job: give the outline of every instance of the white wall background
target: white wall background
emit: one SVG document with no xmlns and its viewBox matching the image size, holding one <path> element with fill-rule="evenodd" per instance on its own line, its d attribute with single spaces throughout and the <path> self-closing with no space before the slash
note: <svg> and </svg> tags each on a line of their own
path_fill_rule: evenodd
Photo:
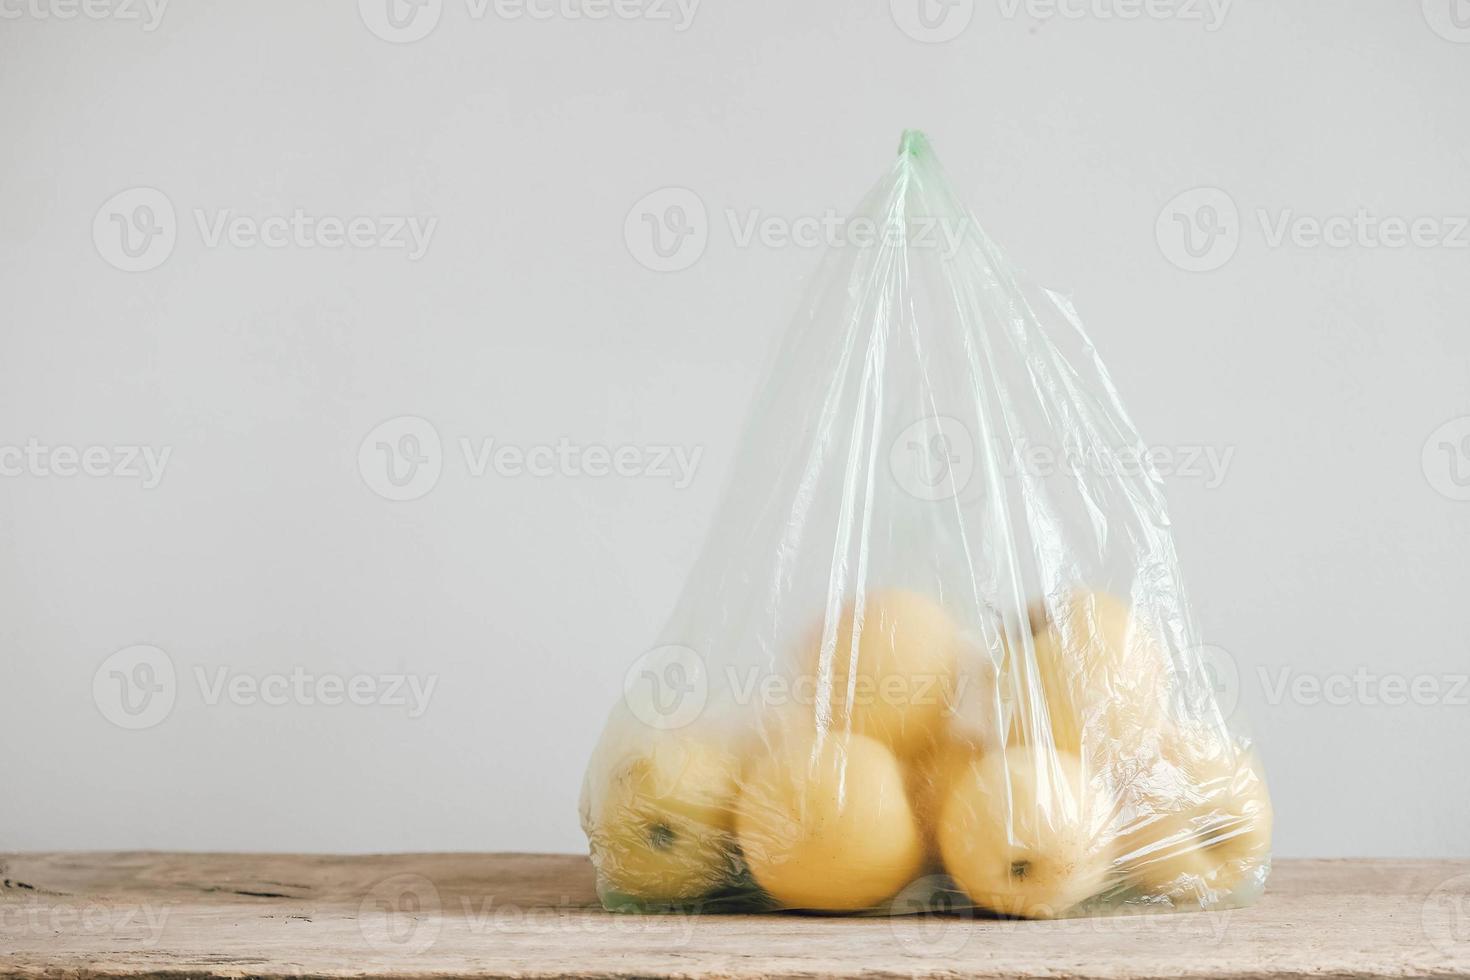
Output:
<svg viewBox="0 0 1470 980">
<path fill-rule="evenodd" d="M 956 38 L 931 44 L 904 34 L 905 0 L 700 3 L 685 31 L 667 20 L 503 17 L 447 0 L 429 36 L 403 45 L 375 37 L 352 2 L 173 0 L 151 31 L 145 6 L 65 19 L 67 0 L 0 0 L 0 446 L 48 452 L 0 476 L 0 848 L 580 850 L 575 804 L 582 767 L 628 663 L 656 633 L 708 524 L 762 360 L 818 258 L 811 249 L 734 244 L 725 211 L 795 217 L 848 209 L 888 164 L 901 128 L 923 126 L 989 230 L 1037 279 L 1069 288 L 1149 441 L 1234 452 L 1222 482 L 1183 473 L 1169 483 L 1180 548 L 1208 637 L 1235 657 L 1243 715 L 1264 746 L 1283 855 L 1470 855 L 1466 598 L 1470 452 L 1470 235 L 1453 218 L 1470 214 L 1470 32 L 1450 19 L 1455 1 L 1234 2 L 1219 23 L 1180 16 L 1121 19 L 1128 0 L 1074 0 L 1067 17 L 1043 5 L 981 2 Z M 459 438 L 516 444 L 678 445 L 704 453 L 687 489 L 660 478 L 472 477 L 459 456 Z M 208 246 L 194 214 L 438 217 L 427 251 Z M 263 704 L 207 690 L 216 680 L 296 672 L 322 676 L 408 674 L 437 683 L 420 717 L 400 705 Z M 624 240 L 625 217 L 644 194 L 672 184 L 696 191 L 713 219 L 707 250 L 688 270 L 660 275 L 638 265 Z M 385 501 L 359 473 L 358 447 L 379 422 L 408 414 L 430 420 L 446 444 L 440 482 L 417 501 Z M 1443 244 L 1375 247 L 1377 224 L 1347 248 L 1273 242 L 1257 214 L 1432 219 Z M 124 273 L 105 201 L 135 186 L 162 191 L 177 212 L 177 243 L 158 268 Z M 121 728 L 108 656 L 139 643 L 165 650 L 175 671 L 176 701 L 146 729 Z M 1180 269 L 1166 204 L 1200 185 L 1224 190 L 1241 216 L 1204 273 Z M 72 446 L 168 448 L 163 479 L 47 475 Z M 1437 690 L 1430 703 L 1398 705 L 1387 673 Z M 1328 684 L 1334 700 L 1271 689 L 1302 676 Z"/>
</svg>

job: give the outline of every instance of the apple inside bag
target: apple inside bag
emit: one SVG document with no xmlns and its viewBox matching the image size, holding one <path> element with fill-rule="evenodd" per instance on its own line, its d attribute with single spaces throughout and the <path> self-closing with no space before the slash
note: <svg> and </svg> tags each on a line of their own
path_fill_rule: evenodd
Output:
<svg viewBox="0 0 1470 980">
<path fill-rule="evenodd" d="M 626 639 L 623 684 L 585 775 L 580 811 L 604 906 L 619 911 L 784 911 L 896 914 L 940 907 L 1020 919 L 1232 907 L 1255 900 L 1269 875 L 1271 807 L 1256 747 L 1236 731 L 1231 694 L 1216 683 L 1217 649 L 1204 646 L 1182 580 L 1159 474 L 1068 299 L 1023 279 L 960 201 L 923 135 L 909 131 L 889 169 L 841 227 L 768 368 L 701 552 L 659 636 Z"/>
</svg>

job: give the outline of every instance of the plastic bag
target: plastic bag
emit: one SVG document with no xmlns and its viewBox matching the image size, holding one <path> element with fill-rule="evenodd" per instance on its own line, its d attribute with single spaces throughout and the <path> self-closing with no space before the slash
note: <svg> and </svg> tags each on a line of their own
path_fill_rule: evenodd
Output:
<svg viewBox="0 0 1470 980">
<path fill-rule="evenodd" d="M 1023 281 L 959 202 L 922 134 L 907 132 L 897 159 L 828 251 L 813 294 L 779 349 L 700 560 L 658 643 L 635 661 L 586 773 L 580 809 L 605 908 L 623 910 L 802 910 L 892 912 L 961 905 L 1007 916 L 1053 917 L 1137 907 L 1218 909 L 1258 896 L 1269 870 L 1270 804 L 1255 753 L 1228 730 L 1201 658 L 1156 470 L 1067 299 Z"/>
</svg>

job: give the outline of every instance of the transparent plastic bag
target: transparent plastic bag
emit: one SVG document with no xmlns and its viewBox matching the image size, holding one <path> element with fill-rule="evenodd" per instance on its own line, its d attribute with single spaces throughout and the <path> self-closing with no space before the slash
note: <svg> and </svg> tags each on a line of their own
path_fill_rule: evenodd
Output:
<svg viewBox="0 0 1470 980">
<path fill-rule="evenodd" d="M 1131 907 L 1220 909 L 1258 896 L 1268 875 L 1271 807 L 1255 753 L 1227 727 L 1201 657 L 1156 470 L 1067 299 L 1022 280 L 956 197 L 922 134 L 907 132 L 893 168 L 869 194 L 826 257 L 814 291 L 778 352 L 702 555 L 658 643 L 635 661 L 586 774 L 580 806 L 604 906 L 619 910 L 806 910 L 891 913 L 942 905 L 1023 917 L 1082 915 Z"/>
</svg>

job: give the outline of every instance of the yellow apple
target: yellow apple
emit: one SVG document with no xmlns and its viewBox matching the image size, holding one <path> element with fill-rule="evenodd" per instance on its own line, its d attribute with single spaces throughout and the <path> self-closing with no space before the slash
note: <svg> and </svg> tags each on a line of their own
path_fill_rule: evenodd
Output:
<svg viewBox="0 0 1470 980">
<path fill-rule="evenodd" d="M 754 879 L 784 908 L 849 912 L 878 906 L 922 872 L 923 846 L 905 790 L 903 773 L 893 754 L 878 741 L 858 734 L 831 731 L 812 737 L 802 732 L 784 732 L 771 739 L 768 749 L 750 758 L 744 770 L 736 806 L 735 828 L 739 845 Z"/>
<path fill-rule="evenodd" d="M 809 638 L 801 667 L 813 679 L 819 702 L 826 691 L 834 729 L 847 729 L 879 739 L 903 757 L 915 754 L 937 742 L 954 699 L 958 635 L 956 623 L 937 603 L 912 591 L 868 590 L 859 603 L 849 604 L 837 621 L 833 635 L 824 638 L 818 630 Z"/>
<path fill-rule="evenodd" d="M 1231 746 L 1228 751 L 1192 761 L 1193 778 L 1202 798 L 1194 813 L 1200 844 L 1212 870 L 1205 882 L 1216 897 L 1231 893 L 1250 877 L 1261 875 L 1268 865 L 1273 821 L 1273 811 L 1262 769 L 1254 753 Z"/>
<path fill-rule="evenodd" d="M 1118 869 L 1139 889 L 1150 895 L 1167 897 L 1176 902 L 1205 891 L 1214 868 L 1201 845 L 1197 825 L 1190 811 L 1161 811 L 1140 816 L 1121 839 Z"/>
<path fill-rule="evenodd" d="M 1140 800 L 1134 826 L 1127 828 L 1120 845 L 1120 867 L 1141 889 L 1179 901 L 1211 905 L 1229 896 L 1250 878 L 1262 876 L 1269 860 L 1273 811 L 1259 763 L 1254 754 L 1223 739 L 1197 739 L 1185 737 L 1160 767 L 1172 769 L 1171 778 L 1161 781 L 1167 787 Z"/>
<path fill-rule="evenodd" d="M 1127 602 L 1104 592 L 1080 591 L 1068 592 L 1049 606 L 1033 605 L 1031 612 L 1035 675 L 1017 658 L 1012 658 L 1015 695 L 1020 701 L 1013 719 L 1009 741 L 1013 744 L 1030 743 L 1035 730 L 1059 749 L 1103 761 L 1133 752 L 1155 738 L 1166 722 L 1167 686 L 1170 680 L 1167 652 L 1160 640 L 1142 628 Z"/>
<path fill-rule="evenodd" d="M 945 869 L 976 904 L 998 913 L 1033 918 L 1048 918 L 1061 915 L 1103 889 L 1112 854 L 1104 827 L 1108 820 L 1109 802 L 1095 789 L 1079 759 L 1071 753 L 1014 746 L 1003 753 L 994 753 L 969 761 L 953 780 L 939 817 L 939 842 Z"/>
<path fill-rule="evenodd" d="M 621 747 L 616 745 L 593 760 L 584 794 L 583 823 L 602 894 L 611 892 L 648 902 L 675 902 L 696 899 L 730 881 L 739 863 L 733 845 L 733 808 L 739 762 L 718 738 L 675 732 L 654 732 Z"/>
</svg>

